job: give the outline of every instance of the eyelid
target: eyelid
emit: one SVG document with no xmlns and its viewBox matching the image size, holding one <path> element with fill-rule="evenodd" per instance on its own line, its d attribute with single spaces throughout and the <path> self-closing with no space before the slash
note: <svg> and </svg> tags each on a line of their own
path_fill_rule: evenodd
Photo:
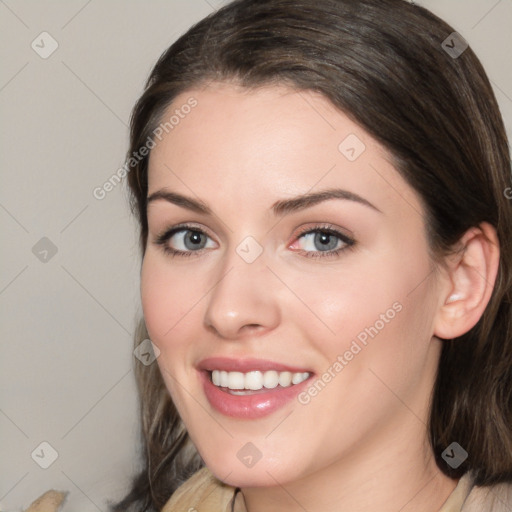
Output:
<svg viewBox="0 0 512 512">
<path fill-rule="evenodd" d="M 181 223 L 168 228 L 166 228 L 159 234 L 155 236 L 155 243 L 163 243 L 169 239 L 170 237 L 179 232 L 188 230 L 193 231 L 199 232 L 205 235 L 214 240 L 214 237 L 210 234 L 208 230 L 200 226 L 193 223 Z"/>
<path fill-rule="evenodd" d="M 332 233 L 332 234 L 351 241 L 355 241 L 354 238 L 354 233 L 351 231 L 328 223 L 320 222 L 318 223 L 311 223 L 311 225 L 299 229 L 299 232 L 295 235 L 296 239 L 305 234 L 317 231 L 323 231 Z"/>
</svg>

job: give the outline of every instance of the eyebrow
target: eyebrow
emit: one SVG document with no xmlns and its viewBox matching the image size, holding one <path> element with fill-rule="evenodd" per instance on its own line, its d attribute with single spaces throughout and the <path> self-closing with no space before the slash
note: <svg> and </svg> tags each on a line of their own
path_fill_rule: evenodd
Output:
<svg viewBox="0 0 512 512">
<path fill-rule="evenodd" d="M 301 195 L 290 199 L 280 200 L 274 203 L 271 208 L 275 216 L 283 216 L 292 212 L 300 211 L 311 207 L 322 202 L 333 199 L 349 200 L 361 204 L 381 213 L 381 210 L 364 198 L 352 192 L 339 188 Z M 191 198 L 165 189 L 161 189 L 149 195 L 147 199 L 147 205 L 154 201 L 163 200 L 198 213 L 209 215 L 213 214 L 212 210 L 202 201 Z"/>
</svg>

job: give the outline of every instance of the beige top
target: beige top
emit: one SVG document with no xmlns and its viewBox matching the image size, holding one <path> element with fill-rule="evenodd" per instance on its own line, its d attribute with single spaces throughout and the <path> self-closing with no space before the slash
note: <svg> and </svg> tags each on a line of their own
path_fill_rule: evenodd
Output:
<svg viewBox="0 0 512 512">
<path fill-rule="evenodd" d="M 179 487 L 163 508 L 161 512 L 231 512 L 232 502 L 234 497 L 235 489 L 218 481 L 206 467 L 195 473 L 192 477 Z M 477 487 L 473 486 L 471 477 L 467 473 L 459 481 L 455 489 L 438 512 L 512 512 L 512 483 L 495 485 L 490 487 Z M 247 512 L 243 502 L 243 497 L 238 493 L 235 499 L 234 512 Z"/>
</svg>

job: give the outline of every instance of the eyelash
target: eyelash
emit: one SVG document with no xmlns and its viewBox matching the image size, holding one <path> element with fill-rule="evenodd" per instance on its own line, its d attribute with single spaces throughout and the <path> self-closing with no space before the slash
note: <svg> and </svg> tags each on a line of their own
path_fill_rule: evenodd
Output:
<svg viewBox="0 0 512 512">
<path fill-rule="evenodd" d="M 335 229 L 329 225 L 317 225 L 319 226 L 305 228 L 296 235 L 297 240 L 305 235 L 313 233 L 321 233 L 337 237 L 337 238 L 346 245 L 338 249 L 327 251 L 297 251 L 306 257 L 311 258 L 323 259 L 328 258 L 334 258 L 344 251 L 353 249 L 356 243 L 355 240 Z M 154 242 L 157 246 L 161 247 L 165 254 L 172 257 L 189 257 L 193 255 L 198 255 L 205 251 L 205 248 L 195 251 L 184 251 L 173 249 L 166 245 L 170 238 L 176 234 L 183 231 L 190 231 L 204 235 L 208 237 L 207 233 L 194 225 L 182 224 L 169 229 L 158 235 Z"/>
</svg>

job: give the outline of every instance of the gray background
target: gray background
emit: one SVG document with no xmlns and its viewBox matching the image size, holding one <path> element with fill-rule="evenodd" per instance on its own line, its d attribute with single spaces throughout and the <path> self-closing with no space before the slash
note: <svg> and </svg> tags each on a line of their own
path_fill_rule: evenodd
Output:
<svg viewBox="0 0 512 512">
<path fill-rule="evenodd" d="M 0 391 L 0 510 L 20 510 L 49 488 L 71 491 L 64 510 L 106 511 L 106 498 L 120 498 L 126 490 L 130 475 L 137 467 L 137 406 L 132 367 L 132 333 L 141 310 L 138 293 L 140 265 L 135 224 L 130 214 L 124 185 L 117 186 L 100 201 L 92 195 L 123 163 L 128 140 L 129 113 L 156 58 L 189 26 L 224 3 L 212 0 L 104 1 L 97 0 L 45 1 L 0 0 L 1 67 L 0 84 L 2 184 L 0 194 L 0 222 L 2 233 L 0 288 L 1 326 Z M 416 3 L 424 5 L 453 25 L 468 41 L 487 69 L 506 121 L 508 133 L 512 135 L 512 0 L 426 0 Z M 44 59 L 31 47 L 32 41 L 40 53 L 49 50 L 52 44 L 48 36 L 37 37 L 46 30 L 58 44 L 56 52 Z M 59 456 L 47 470 L 39 466 L 50 461 L 52 451 L 39 443 L 48 442 Z"/>
</svg>

